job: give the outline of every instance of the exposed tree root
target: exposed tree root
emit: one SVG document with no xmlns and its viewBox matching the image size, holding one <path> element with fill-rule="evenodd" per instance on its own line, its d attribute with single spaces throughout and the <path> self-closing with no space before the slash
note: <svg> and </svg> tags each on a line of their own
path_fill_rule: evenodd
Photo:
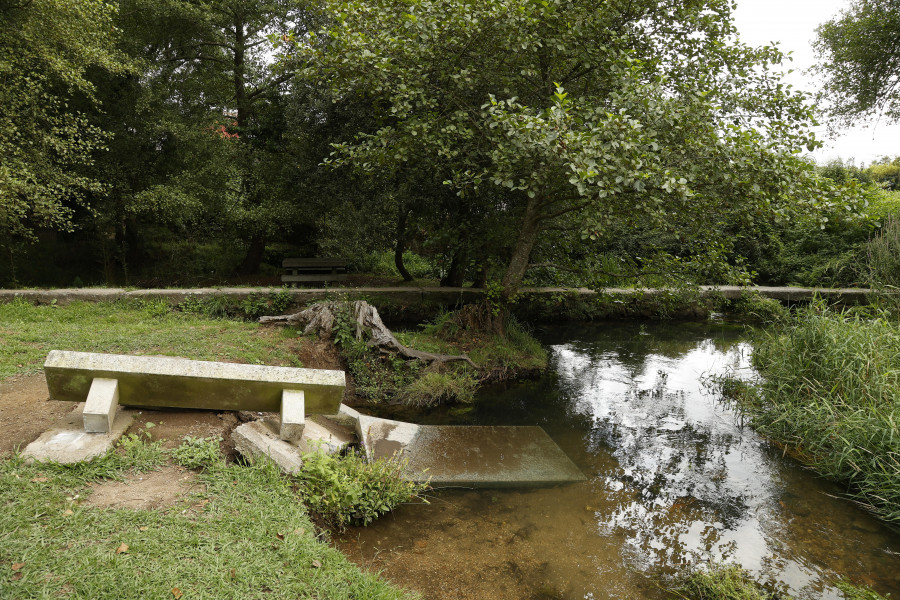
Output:
<svg viewBox="0 0 900 600">
<path fill-rule="evenodd" d="M 364 301 L 346 302 L 329 301 L 315 304 L 304 310 L 295 314 L 279 316 L 264 316 L 259 319 L 260 324 L 277 325 L 290 325 L 303 327 L 303 335 L 316 334 L 323 338 L 331 338 L 337 314 L 348 314 L 353 322 L 355 338 L 359 340 L 368 338 L 367 345 L 373 347 L 386 354 L 396 354 L 408 359 L 417 359 L 429 364 L 463 361 L 477 368 L 467 355 L 445 355 L 421 351 L 406 347 L 400 343 L 382 321 L 376 308 Z"/>
</svg>

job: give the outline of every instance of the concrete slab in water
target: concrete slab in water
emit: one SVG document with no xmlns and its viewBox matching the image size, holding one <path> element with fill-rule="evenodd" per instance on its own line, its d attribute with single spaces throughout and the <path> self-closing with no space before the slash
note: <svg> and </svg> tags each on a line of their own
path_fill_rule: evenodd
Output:
<svg viewBox="0 0 900 600">
<path fill-rule="evenodd" d="M 118 410 L 109 432 L 103 433 L 89 433 L 84 430 L 83 423 L 84 404 L 80 404 L 65 419 L 43 434 L 25 448 L 22 454 L 28 461 L 52 461 L 66 464 L 90 460 L 107 452 L 123 434 L 133 421 L 134 411 Z"/>
<path fill-rule="evenodd" d="M 581 481 L 586 479 L 582 473 L 540 427 L 458 426 L 423 426 L 360 415 L 360 439 L 370 459 L 387 458 L 397 454 L 408 461 L 406 476 L 415 481 L 429 481 L 433 487 L 461 486 L 478 487 L 548 485 Z"/>
<path fill-rule="evenodd" d="M 346 383 L 343 371 L 309 369 L 188 360 L 179 358 L 100 354 L 52 350 L 49 354 L 44 367 L 51 399 L 80 402 L 85 400 L 94 377 L 118 380 L 120 404 L 136 406 L 275 412 L 280 410 L 283 390 L 304 390 L 306 414 L 335 414 L 338 410 Z"/>
</svg>

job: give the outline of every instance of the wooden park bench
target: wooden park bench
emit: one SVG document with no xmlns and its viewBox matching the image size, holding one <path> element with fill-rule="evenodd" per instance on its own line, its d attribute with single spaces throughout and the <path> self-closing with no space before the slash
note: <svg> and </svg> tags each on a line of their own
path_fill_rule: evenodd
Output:
<svg viewBox="0 0 900 600">
<path fill-rule="evenodd" d="M 48 355 L 44 368 L 51 399 L 78 402 L 86 401 L 83 418 L 85 431 L 99 433 L 110 431 L 119 404 L 138 407 L 205 409 L 221 411 L 256 411 L 281 413 L 280 438 L 289 441 L 297 441 L 303 432 L 306 414 L 337 414 L 345 385 L 345 376 L 343 371 L 199 361 L 169 357 L 117 355 L 53 350 Z"/>
<path fill-rule="evenodd" d="M 343 259 L 325 258 L 285 258 L 282 263 L 284 271 L 281 279 L 283 284 L 294 285 L 299 283 L 314 282 L 343 281 L 347 276 L 347 261 Z"/>
</svg>

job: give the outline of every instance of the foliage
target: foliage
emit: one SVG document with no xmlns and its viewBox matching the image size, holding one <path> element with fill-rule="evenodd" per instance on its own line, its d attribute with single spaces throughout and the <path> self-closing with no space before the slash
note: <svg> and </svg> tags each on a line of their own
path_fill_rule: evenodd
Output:
<svg viewBox="0 0 900 600">
<path fill-rule="evenodd" d="M 401 3 L 394 0 L 352 0 L 325 4 L 334 21 L 296 49 L 309 57 L 308 77 L 327 77 L 337 100 L 368 97 L 381 103 L 376 126 L 337 146 L 331 164 L 402 177 L 411 171 L 436 173 L 457 197 L 453 202 L 468 217 L 463 220 L 464 239 L 490 241 L 480 254 L 500 261 L 504 294 L 513 295 L 535 255 L 557 264 L 568 260 L 563 244 L 541 244 L 558 233 L 575 243 L 595 240 L 615 225 L 663 231 L 694 240 L 701 248 L 720 238 L 727 224 L 743 223 L 756 214 L 782 218 L 821 202 L 858 211 L 853 189 L 840 190 L 823 181 L 794 152 L 817 145 L 809 130 L 811 111 L 803 98 L 775 80 L 767 67 L 783 59 L 777 48 L 749 48 L 737 42 L 731 19 L 732 2 L 607 2 L 600 11 L 595 3 L 578 0 L 513 0 L 476 4 L 460 0 Z M 457 232 L 460 221 L 441 208 L 446 225 L 438 230 Z"/>
<path fill-rule="evenodd" d="M 49 351 L 53 349 L 115 353 L 166 354 L 201 360 L 218 360 L 302 367 L 295 352 L 295 330 L 280 331 L 260 327 L 256 324 L 201 317 L 191 314 L 172 312 L 166 301 L 75 302 L 65 306 L 53 305 L 37 306 L 18 300 L 0 306 L 0 330 L 3 340 L 0 350 L 0 380 L 13 375 L 40 371 Z"/>
<path fill-rule="evenodd" d="M 824 78 L 823 96 L 831 102 L 831 112 L 845 123 L 851 123 L 860 117 L 884 115 L 892 119 L 900 118 L 900 51 L 896 43 L 900 34 L 900 6 L 892 0 L 852 0 L 839 16 L 818 27 L 815 46 L 820 61 L 819 72 Z"/>
<path fill-rule="evenodd" d="M 115 5 L 101 0 L 66 1 L 62 0 L 32 0 L 24 3 L 5 0 L 0 3 L 0 155 L 3 159 L 0 169 L 0 248 L 12 252 L 15 242 L 34 241 L 34 228 L 43 227 L 66 230 L 71 229 L 75 210 L 86 205 L 89 196 L 102 192 L 103 184 L 83 170 L 92 163 L 93 153 L 103 148 L 106 140 L 105 133 L 90 123 L 85 112 L 77 108 L 79 103 L 90 105 L 96 101 L 95 88 L 89 80 L 89 71 L 101 69 L 120 74 L 127 70 L 127 61 L 116 50 Z"/>
<path fill-rule="evenodd" d="M 847 581 L 841 581 L 837 583 L 837 587 L 842 591 L 846 600 L 887 600 L 887 599 L 868 587 L 862 586 L 857 586 Z"/>
<path fill-rule="evenodd" d="M 680 580 L 677 588 L 672 590 L 673 596 L 687 600 L 791 600 L 790 596 L 767 590 L 752 578 L 750 574 L 738 565 L 713 564 L 706 570 L 696 569 Z"/>
<path fill-rule="evenodd" d="M 790 314 L 788 309 L 777 300 L 765 297 L 756 291 L 744 290 L 739 299 L 731 303 L 729 312 L 758 321 L 765 323 L 776 323 L 786 320 Z"/>
<path fill-rule="evenodd" d="M 418 499 L 424 501 L 422 495 L 428 488 L 427 484 L 417 484 L 402 477 L 405 463 L 398 458 L 369 461 L 359 453 L 351 452 L 345 456 L 330 455 L 323 452 L 313 452 L 304 456 L 302 468 L 297 476 L 303 484 L 302 494 L 309 509 L 320 516 L 331 526 L 341 530 L 348 525 L 367 525 L 381 515 L 391 511 L 399 505 Z"/>
<path fill-rule="evenodd" d="M 824 475 L 845 484 L 853 497 L 888 521 L 900 522 L 900 369 L 900 327 L 894 314 L 873 309 L 873 314 L 865 316 L 834 312 L 818 302 L 797 312 L 794 322 L 764 332 L 754 344 L 753 362 L 763 378 L 757 391 L 741 393 L 742 406 L 751 417 L 753 426 Z"/>
<path fill-rule="evenodd" d="M 219 318 L 255 320 L 264 315 L 283 314 L 294 302 L 294 297 L 286 287 L 279 291 L 266 294 L 249 294 L 245 299 L 237 300 L 225 295 L 219 295 L 200 297 L 191 295 L 176 306 L 180 312 L 199 314 L 210 318 Z"/>
<path fill-rule="evenodd" d="M 27 465 L 17 457 L 0 460 L 0 529 L 7 534 L 0 540 L 0 554 L 11 563 L 22 563 L 19 577 L 4 573 L 2 596 L 26 599 L 61 595 L 83 598 L 143 598 L 167 596 L 250 598 L 262 595 L 273 600 L 304 598 L 363 598 L 400 600 L 408 595 L 358 568 L 344 556 L 319 538 L 290 480 L 268 461 L 248 466 L 220 462 L 197 476 L 204 485 L 197 486 L 172 509 L 146 510 L 96 508 L 85 502 L 94 483 L 106 478 L 118 478 L 133 470 L 146 468 L 132 457 L 149 453 L 138 440 L 124 453 L 113 453 L 73 467 L 50 463 Z M 47 543 L 49 534 L 58 543 Z"/>
<path fill-rule="evenodd" d="M 400 400 L 411 406 L 428 407 L 444 403 L 454 402 L 467 403 L 472 401 L 478 385 L 477 379 L 470 369 L 459 367 L 448 367 L 446 371 L 427 370 L 403 389 L 399 395 Z"/>
<path fill-rule="evenodd" d="M 183 439 L 181 444 L 170 451 L 170 456 L 175 463 L 190 469 L 208 469 L 223 461 L 223 457 L 220 451 L 221 437 L 209 438 L 188 436 Z"/>
<path fill-rule="evenodd" d="M 895 191 L 900 191 L 900 156 L 891 159 L 890 157 L 883 157 L 878 161 L 873 162 L 866 170 L 872 180 L 884 189 Z"/>
</svg>

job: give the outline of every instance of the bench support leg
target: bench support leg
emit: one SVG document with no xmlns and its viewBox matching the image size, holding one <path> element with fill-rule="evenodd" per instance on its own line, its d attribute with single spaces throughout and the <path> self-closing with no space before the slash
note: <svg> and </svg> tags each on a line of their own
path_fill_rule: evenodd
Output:
<svg viewBox="0 0 900 600">
<path fill-rule="evenodd" d="M 302 436 L 305 425 L 305 405 L 304 392 L 301 390 L 284 390 L 282 393 L 281 410 L 281 422 L 279 436 L 281 439 L 291 442 L 298 442 Z"/>
<path fill-rule="evenodd" d="M 83 414 L 84 431 L 91 433 L 108 433 L 112 428 L 118 406 L 119 396 L 118 381 L 114 379 L 94 378 L 89 391 Z"/>
</svg>

